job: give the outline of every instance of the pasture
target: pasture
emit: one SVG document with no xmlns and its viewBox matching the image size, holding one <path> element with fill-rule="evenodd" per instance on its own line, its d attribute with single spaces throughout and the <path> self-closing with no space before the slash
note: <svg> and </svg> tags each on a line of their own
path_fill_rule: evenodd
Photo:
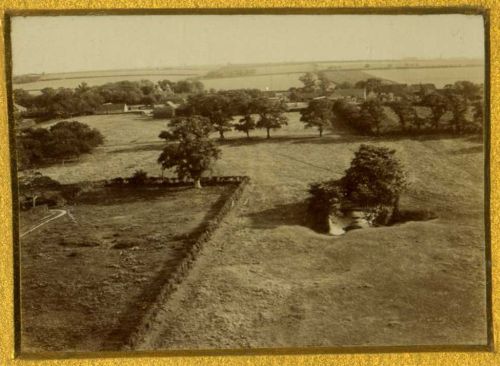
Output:
<svg viewBox="0 0 500 366">
<path fill-rule="evenodd" d="M 272 133 L 272 139 L 266 140 L 264 131 L 251 131 L 251 139 L 232 131 L 221 144 L 222 156 L 209 175 L 248 175 L 252 179 L 238 206 L 230 213 L 203 252 L 192 271 L 166 305 L 141 348 L 185 349 L 357 345 L 477 345 L 486 343 L 486 292 L 483 205 L 483 146 L 481 141 L 473 137 L 424 136 L 416 138 L 360 137 L 336 128 L 320 139 L 315 130 L 305 130 L 297 113 L 288 113 L 289 125 Z M 439 215 L 436 220 L 352 231 L 341 237 L 331 237 L 312 231 L 307 222 L 307 190 L 309 183 L 341 177 L 362 142 L 395 149 L 409 173 L 410 187 L 401 200 L 402 209 L 430 209 Z M 106 138 L 106 143 L 92 154 L 82 157 L 80 162 L 41 169 L 42 173 L 63 182 L 74 182 L 131 175 L 136 169 L 143 169 L 157 176 L 160 170 L 156 161 L 163 144 L 157 137 L 166 123 L 129 115 L 80 117 L 76 119 L 99 129 Z M 175 211 L 165 208 L 162 212 L 164 217 Z"/>
<path fill-rule="evenodd" d="M 138 325 L 149 305 L 154 301 L 178 263 L 184 256 L 189 245 L 199 235 L 202 225 L 214 217 L 232 190 L 231 186 L 223 187 L 208 187 L 199 191 L 183 188 L 104 188 L 83 194 L 78 200 L 65 208 L 70 213 L 21 238 L 22 287 L 21 310 L 22 318 L 22 346 L 24 351 L 90 351 L 100 349 L 119 349 Z M 28 212 L 21 212 L 21 226 L 26 228 L 32 226 L 35 221 Z"/>
<path fill-rule="evenodd" d="M 372 77 L 376 77 L 396 82 L 412 84 L 417 83 L 435 83 L 438 88 L 462 79 L 480 83 L 484 82 L 484 66 L 482 62 L 477 60 L 447 60 L 417 60 L 333 61 L 237 65 L 225 66 L 219 65 L 176 68 L 96 71 L 77 72 L 41 75 L 40 80 L 28 83 L 14 84 L 14 88 L 21 88 L 32 91 L 38 91 L 44 87 L 60 88 L 58 87 L 74 88 L 83 82 L 93 85 L 98 85 L 125 80 L 136 81 L 147 79 L 155 82 L 166 79 L 177 81 L 188 78 L 200 78 L 207 90 L 212 88 L 228 90 L 238 88 L 257 88 L 263 90 L 286 90 L 292 87 L 303 86 L 299 79 L 303 73 L 323 70 L 328 72 L 332 81 L 339 83 L 347 81 L 352 83 Z M 226 67 L 254 69 L 256 74 L 242 77 L 232 77 L 208 79 L 202 78 L 207 72 Z"/>
<path fill-rule="evenodd" d="M 366 71 L 375 77 L 390 80 L 399 83 L 409 84 L 432 83 L 438 88 L 441 88 L 448 84 L 452 84 L 457 81 L 466 80 L 476 83 L 484 83 L 485 77 L 484 70 L 484 66 L 480 65 L 481 66 L 461 67 L 450 67 L 442 68 L 438 67 L 426 68 L 416 68 L 386 69 L 368 70 Z"/>
</svg>

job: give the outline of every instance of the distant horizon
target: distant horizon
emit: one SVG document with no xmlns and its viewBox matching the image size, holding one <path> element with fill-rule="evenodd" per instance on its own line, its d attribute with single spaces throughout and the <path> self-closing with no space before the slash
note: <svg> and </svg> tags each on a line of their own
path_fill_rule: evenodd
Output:
<svg viewBox="0 0 500 366">
<path fill-rule="evenodd" d="M 60 72 L 33 72 L 21 74 L 12 74 L 13 77 L 16 77 L 28 75 L 41 75 L 64 74 L 80 73 L 122 71 L 143 70 L 181 69 L 194 67 L 195 68 L 214 67 L 235 66 L 248 66 L 271 65 L 297 64 L 318 63 L 336 63 L 363 62 L 367 61 L 372 62 L 397 61 L 426 61 L 439 60 L 446 61 L 451 60 L 478 61 L 484 62 L 484 59 L 479 57 L 457 57 L 435 58 L 409 57 L 404 58 L 382 59 L 361 59 L 339 60 L 309 60 L 287 61 L 266 62 L 244 63 L 233 63 L 203 64 L 193 64 L 146 67 L 117 68 L 111 69 L 99 69 L 77 70 L 72 70 Z"/>
<path fill-rule="evenodd" d="M 484 21 L 482 15 L 448 14 L 416 15 L 363 15 L 153 15 L 13 16 L 11 25 L 12 67 L 14 75 L 83 72 L 102 70 L 124 70 L 227 65 L 321 62 L 319 60 L 329 60 L 341 62 L 410 59 L 484 59 Z"/>
</svg>

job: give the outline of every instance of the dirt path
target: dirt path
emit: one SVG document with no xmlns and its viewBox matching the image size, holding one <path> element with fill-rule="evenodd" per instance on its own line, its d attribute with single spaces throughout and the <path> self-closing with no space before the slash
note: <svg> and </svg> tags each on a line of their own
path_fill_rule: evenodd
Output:
<svg viewBox="0 0 500 366">
<path fill-rule="evenodd" d="M 163 307 L 147 338 L 136 348 L 141 349 L 173 349 L 248 348 L 368 345 L 480 344 L 485 341 L 483 246 L 481 238 L 473 229 L 482 225 L 469 216 L 446 217 L 446 212 L 475 210 L 478 199 L 478 190 L 469 190 L 476 182 L 467 183 L 468 194 L 458 203 L 440 193 L 428 198 L 436 207 L 443 206 L 441 219 L 431 222 L 414 222 L 399 226 L 354 231 L 341 238 L 333 238 L 313 232 L 304 222 L 308 181 L 331 176 L 333 171 L 341 172 L 346 163 L 340 159 L 332 159 L 322 164 L 296 164 L 302 157 L 290 149 L 289 145 L 270 144 L 252 148 L 239 148 L 232 164 L 231 149 L 224 151 L 226 162 L 222 168 L 241 169 L 237 162 L 245 161 L 245 172 L 253 178 L 238 206 L 231 212 L 205 248 L 192 271 Z M 418 142 L 399 147 L 427 181 L 432 181 L 425 169 L 415 165 L 428 162 L 427 158 L 415 159 L 416 152 L 433 150 Z M 448 185 L 452 186 L 456 168 L 443 159 L 441 168 L 431 167 L 439 176 L 435 180 L 446 182 L 441 174 L 450 174 Z M 339 151 L 354 150 L 359 144 L 346 144 L 335 147 Z M 310 145 L 309 150 L 320 149 L 324 145 Z M 415 200 L 423 199 L 421 191 Z"/>
<path fill-rule="evenodd" d="M 49 211 L 53 213 L 53 215 L 49 215 L 43 218 L 39 224 L 20 234 L 20 238 L 21 238 L 34 231 L 47 224 L 48 223 L 61 217 L 68 213 L 68 211 L 66 210 L 58 209 L 54 209 Z"/>
</svg>

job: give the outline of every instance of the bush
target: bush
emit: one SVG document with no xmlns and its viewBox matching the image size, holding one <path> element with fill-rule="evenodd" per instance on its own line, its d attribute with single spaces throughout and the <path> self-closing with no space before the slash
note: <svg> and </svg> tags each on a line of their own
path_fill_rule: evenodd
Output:
<svg viewBox="0 0 500 366">
<path fill-rule="evenodd" d="M 406 187 L 406 173 L 398 159 L 395 156 L 395 151 L 384 147 L 379 147 L 363 144 L 355 154 L 350 166 L 345 175 L 341 180 L 341 185 L 345 193 L 346 198 L 353 203 L 362 206 L 392 205 L 397 209 L 400 194 Z"/>
<path fill-rule="evenodd" d="M 19 165 L 21 169 L 32 167 L 42 164 L 54 159 L 66 159 L 76 157 L 84 153 L 89 153 L 96 147 L 104 142 L 104 138 L 100 132 L 96 129 L 92 129 L 88 125 L 75 121 L 63 121 L 53 125 L 50 129 L 40 128 L 31 128 L 24 131 L 17 136 Z"/>
<path fill-rule="evenodd" d="M 175 115 L 175 111 L 172 107 L 166 106 L 165 107 L 157 108 L 153 109 L 153 118 L 158 119 L 164 119 L 173 118 Z"/>
<path fill-rule="evenodd" d="M 309 211 L 315 222 L 315 226 L 322 231 L 327 231 L 329 215 L 352 209 L 365 211 L 367 222 L 374 226 L 387 225 L 392 221 L 394 215 L 398 216 L 399 208 L 399 196 L 406 187 L 406 173 L 394 155 L 396 151 L 385 148 L 366 145 L 361 145 L 345 174 L 341 179 L 311 184 L 309 192 L 312 196 L 309 201 Z"/>
<path fill-rule="evenodd" d="M 138 186 L 139 185 L 143 185 L 147 182 L 148 178 L 147 176 L 147 172 L 146 172 L 142 170 L 136 170 L 132 177 L 128 179 L 129 184 Z"/>
<path fill-rule="evenodd" d="M 328 229 L 327 221 L 326 221 L 332 210 L 336 206 L 340 206 L 344 197 L 344 193 L 339 181 L 332 180 L 324 182 L 310 184 L 309 192 L 312 196 L 309 200 L 309 211 L 313 221 L 313 226 L 320 231 L 327 231 Z"/>
</svg>

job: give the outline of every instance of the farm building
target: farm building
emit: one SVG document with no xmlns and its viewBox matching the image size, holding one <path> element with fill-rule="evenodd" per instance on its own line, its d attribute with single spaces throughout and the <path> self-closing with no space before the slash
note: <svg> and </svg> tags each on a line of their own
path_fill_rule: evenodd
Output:
<svg viewBox="0 0 500 366">
<path fill-rule="evenodd" d="M 285 103 L 285 107 L 287 111 L 291 112 L 292 111 L 299 111 L 307 108 L 309 104 L 310 103 L 304 102 L 288 102 L 290 103 Z"/>
<path fill-rule="evenodd" d="M 105 103 L 98 108 L 96 109 L 95 114 L 116 114 L 125 113 L 129 111 L 129 108 L 127 104 L 123 103 Z"/>
<path fill-rule="evenodd" d="M 343 99 L 349 102 L 355 102 L 359 103 L 365 101 L 367 98 L 366 88 L 348 88 L 346 89 L 336 89 L 333 93 L 328 96 L 328 99 L 332 100 L 336 100 Z"/>
</svg>

